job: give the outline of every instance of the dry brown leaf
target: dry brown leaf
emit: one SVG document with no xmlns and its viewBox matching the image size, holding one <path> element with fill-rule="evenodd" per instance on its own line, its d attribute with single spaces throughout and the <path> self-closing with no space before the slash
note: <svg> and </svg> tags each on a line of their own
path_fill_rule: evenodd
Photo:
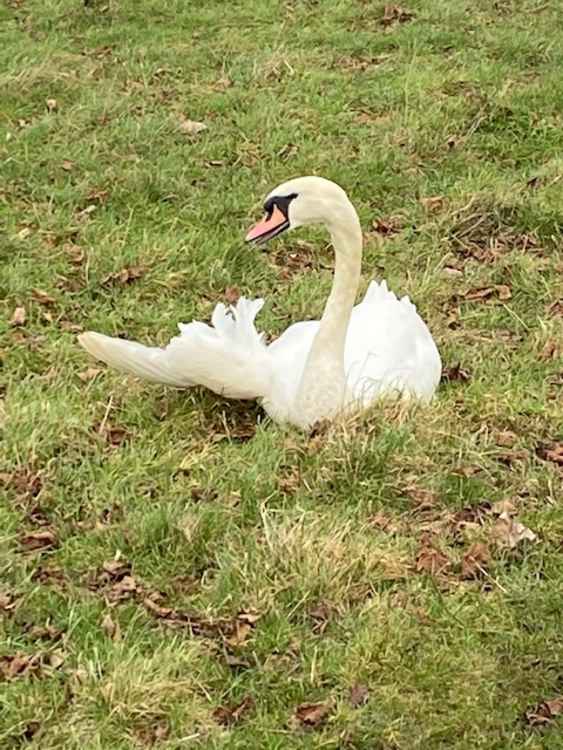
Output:
<svg viewBox="0 0 563 750">
<path fill-rule="evenodd" d="M 540 446 L 537 451 L 538 456 L 544 460 L 554 463 L 559 467 L 563 467 L 563 443 L 554 443 Z"/>
<path fill-rule="evenodd" d="M 547 701 L 533 707 L 526 712 L 525 716 L 527 723 L 531 726 L 544 726 L 551 723 L 554 719 L 563 714 L 563 696 L 558 697 Z"/>
<path fill-rule="evenodd" d="M 78 374 L 78 378 L 83 382 L 88 382 L 96 378 L 99 374 L 103 372 L 103 370 L 93 367 L 89 367 L 84 371 Z"/>
<path fill-rule="evenodd" d="M 495 297 L 501 301 L 505 301 L 511 298 L 512 295 L 510 287 L 506 285 L 495 285 L 495 286 L 471 289 L 464 295 L 466 300 L 471 301 L 489 300 Z"/>
<path fill-rule="evenodd" d="M 446 265 L 441 271 L 446 275 L 452 277 L 458 277 L 464 275 L 463 270 L 451 265 Z"/>
<path fill-rule="evenodd" d="M 533 542 L 537 540 L 537 535 L 515 518 L 510 516 L 506 511 L 499 515 L 498 519 L 492 529 L 492 535 L 495 542 L 501 546 L 507 546 L 512 550 L 519 544 L 524 541 L 528 541 Z"/>
<path fill-rule="evenodd" d="M 101 625 L 102 629 L 111 640 L 116 642 L 121 640 L 121 630 L 118 622 L 114 621 L 109 612 L 103 617 Z"/>
<path fill-rule="evenodd" d="M 181 131 L 182 132 L 189 135 L 196 135 L 203 131 L 207 129 L 207 125 L 202 122 L 195 121 L 188 119 L 184 117 L 180 117 L 178 126 Z"/>
<path fill-rule="evenodd" d="M 55 304 L 56 301 L 55 298 L 50 295 L 46 292 L 40 289 L 32 289 L 32 299 L 42 305 L 46 305 L 47 306 Z"/>
<path fill-rule="evenodd" d="M 10 680 L 23 675 L 29 672 L 37 672 L 41 666 L 40 663 L 41 658 L 40 654 L 29 655 L 27 654 L 16 654 L 14 655 L 7 655 L 0 657 L 0 676 L 7 680 Z"/>
<path fill-rule="evenodd" d="M 563 317 L 563 297 L 562 299 L 556 300 L 548 306 L 547 312 L 550 316 L 554 317 L 558 316 L 559 317 Z"/>
<path fill-rule="evenodd" d="M 349 690 L 349 701 L 353 708 L 357 708 L 366 704 L 369 698 L 369 692 L 368 688 L 364 685 L 359 683 L 355 683 Z"/>
<path fill-rule="evenodd" d="M 372 228 L 377 233 L 386 236 L 390 236 L 396 234 L 402 230 L 403 226 L 403 216 L 391 216 L 384 219 L 380 218 L 376 219 L 372 222 Z"/>
<path fill-rule="evenodd" d="M 25 547 L 26 551 L 45 550 L 54 548 L 58 545 L 57 536 L 53 529 L 44 528 L 38 531 L 26 533 L 21 537 L 21 544 Z"/>
<path fill-rule="evenodd" d="M 508 430 L 497 432 L 497 434 L 494 437 L 496 445 L 504 447 L 511 447 L 517 442 L 518 436 L 513 432 Z"/>
<path fill-rule="evenodd" d="M 538 357 L 543 361 L 548 361 L 554 359 L 558 359 L 561 355 L 560 342 L 554 339 L 548 339 L 545 343 Z"/>
<path fill-rule="evenodd" d="M 331 605 L 326 602 L 318 602 L 309 612 L 309 616 L 312 621 L 312 630 L 316 635 L 320 635 L 325 631 L 332 616 L 333 611 Z"/>
<path fill-rule="evenodd" d="M 26 312 L 24 307 L 18 306 L 20 307 L 16 307 L 11 317 L 9 325 L 13 327 L 17 327 L 24 326 L 26 321 Z"/>
<path fill-rule="evenodd" d="M 104 562 L 102 565 L 103 574 L 109 579 L 122 579 L 124 576 L 129 574 L 131 570 L 131 566 L 129 562 L 119 559 L 114 559 Z"/>
<path fill-rule="evenodd" d="M 381 19 L 381 25 L 385 27 L 390 26 L 396 23 L 406 23 L 414 18 L 414 14 L 408 10 L 396 5 L 389 4 L 384 6 L 384 13 Z"/>
<path fill-rule="evenodd" d="M 56 99 L 52 98 L 48 98 L 45 103 L 48 110 L 50 112 L 56 111 L 58 107 L 58 103 Z"/>
<path fill-rule="evenodd" d="M 510 516 L 516 514 L 516 506 L 511 500 L 507 499 L 503 499 L 494 503 L 491 508 L 492 513 L 499 516 L 504 513 Z"/>
<path fill-rule="evenodd" d="M 64 171 L 71 171 L 74 167 L 74 163 L 71 161 L 67 159 L 66 159 L 62 161 L 61 166 Z"/>
<path fill-rule="evenodd" d="M 231 647 L 236 648 L 245 645 L 252 630 L 252 625 L 247 622 L 236 620 L 234 624 L 234 632 L 229 636 L 225 638 L 225 642 Z"/>
<path fill-rule="evenodd" d="M 31 627 L 27 633 L 28 638 L 32 640 L 44 640 L 59 641 L 64 631 L 52 625 L 48 624 L 44 626 L 40 626 L 36 625 Z"/>
<path fill-rule="evenodd" d="M 485 571 L 490 558 L 490 552 L 488 546 L 481 542 L 476 542 L 469 547 L 463 556 L 461 566 L 461 576 L 465 579 L 474 579 L 480 577 Z"/>
<path fill-rule="evenodd" d="M 400 528 L 400 524 L 391 516 L 382 512 L 380 512 L 368 517 L 368 523 L 369 525 L 389 534 L 396 534 Z"/>
<path fill-rule="evenodd" d="M 420 573 L 426 573 L 435 577 L 446 571 L 450 566 L 450 559 L 434 547 L 426 543 L 420 548 L 416 558 L 415 567 L 416 571 Z"/>
<path fill-rule="evenodd" d="M 60 651 L 54 651 L 49 653 L 45 661 L 48 666 L 55 670 L 60 668 L 64 663 L 65 659 L 65 655 Z"/>
<path fill-rule="evenodd" d="M 462 368 L 460 363 L 457 363 L 452 366 L 443 368 L 441 378 L 442 382 L 453 382 L 451 381 L 467 382 L 471 379 L 471 375 L 469 371 Z"/>
<path fill-rule="evenodd" d="M 102 285 L 115 284 L 115 283 L 125 285 L 137 280 L 145 274 L 147 269 L 143 266 L 129 266 L 110 274 L 102 281 Z"/>
<path fill-rule="evenodd" d="M 228 706 L 220 706 L 213 711 L 213 717 L 217 723 L 223 726 L 228 726 L 237 723 L 242 717 L 245 714 L 253 708 L 255 704 L 254 699 L 250 696 L 246 696 L 240 703 Z"/>
<path fill-rule="evenodd" d="M 0 609 L 4 612 L 9 612 L 14 611 L 17 607 L 21 600 L 16 598 L 13 593 L 0 593 Z"/>
<path fill-rule="evenodd" d="M 113 602 L 127 599 L 133 596 L 137 593 L 139 586 L 135 578 L 129 575 L 125 575 L 122 579 L 116 582 L 111 588 L 108 593 L 108 599 Z"/>
<path fill-rule="evenodd" d="M 331 704 L 326 702 L 319 702 L 317 703 L 305 703 L 301 704 L 296 708 L 295 717 L 301 725 L 311 728 L 316 728 L 322 725 L 326 720 L 332 708 Z"/>
<path fill-rule="evenodd" d="M 445 203 L 445 197 L 440 195 L 436 196 L 426 197 L 420 198 L 420 202 L 426 211 L 433 213 L 438 211 L 442 209 Z"/>
</svg>

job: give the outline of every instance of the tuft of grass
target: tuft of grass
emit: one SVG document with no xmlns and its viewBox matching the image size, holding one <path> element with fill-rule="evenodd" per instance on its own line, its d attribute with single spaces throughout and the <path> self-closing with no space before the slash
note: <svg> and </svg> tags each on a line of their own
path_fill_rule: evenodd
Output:
<svg viewBox="0 0 563 750">
<path fill-rule="evenodd" d="M 0 743 L 3 748 L 330 748 L 394 750 L 560 749 L 563 724 L 544 705 L 561 695 L 562 554 L 561 466 L 552 447 L 562 443 L 562 126 L 563 9 L 535 0 L 484 2 L 411 0 L 404 6 L 343 0 L 230 3 L 21 0 L 0 8 L 0 212 L 0 427 L 4 443 L 0 471 Z M 364 278 L 385 277 L 396 292 L 410 295 L 436 335 L 448 376 L 432 406 L 409 409 L 383 403 L 361 416 L 306 436 L 271 424 L 257 406 L 224 401 L 200 390 L 180 393 L 131 381 L 86 359 L 75 338 L 85 328 L 163 344 L 181 321 L 208 318 L 214 305 L 234 292 L 267 297 L 259 327 L 275 336 L 293 321 L 319 315 L 331 284 L 331 253 L 319 232 L 286 238 L 260 258 L 240 241 L 270 188 L 284 179 L 309 172 L 335 179 L 347 189 L 358 208 L 365 231 Z M 501 507 L 538 538 L 503 545 Z M 180 127 L 188 118 L 208 127 L 192 136 Z"/>
</svg>

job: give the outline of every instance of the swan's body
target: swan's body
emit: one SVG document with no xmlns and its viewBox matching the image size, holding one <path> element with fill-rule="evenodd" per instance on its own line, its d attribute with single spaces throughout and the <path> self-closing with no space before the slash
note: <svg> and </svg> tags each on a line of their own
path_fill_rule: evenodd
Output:
<svg viewBox="0 0 563 750">
<path fill-rule="evenodd" d="M 90 332 L 80 335 L 80 342 L 93 356 L 122 371 L 148 380 L 182 388 L 202 385 L 221 395 L 238 399 L 259 399 L 273 420 L 308 428 L 321 419 L 331 418 L 340 412 L 365 407 L 382 395 L 399 393 L 429 402 L 440 379 L 441 363 L 437 348 L 427 327 L 408 298 L 398 300 L 384 282 L 371 284 L 363 301 L 353 308 L 360 276 L 362 235 L 357 215 L 343 190 L 333 183 L 316 177 L 305 177 L 283 184 L 271 194 L 266 202 L 268 217 L 251 231 L 246 239 L 259 241 L 270 238 L 287 228 L 309 223 L 324 223 L 331 233 L 336 257 L 334 284 L 321 320 L 295 323 L 268 347 L 255 327 L 254 320 L 264 301 L 242 299 L 228 310 L 221 303 L 215 307 L 211 326 L 198 322 L 180 326 L 180 334 L 165 348 L 155 348 Z"/>
</svg>

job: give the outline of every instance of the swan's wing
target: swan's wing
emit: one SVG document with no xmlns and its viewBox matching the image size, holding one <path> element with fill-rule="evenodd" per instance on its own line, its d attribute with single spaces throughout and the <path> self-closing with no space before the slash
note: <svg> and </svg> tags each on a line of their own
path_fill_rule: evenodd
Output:
<svg viewBox="0 0 563 750">
<path fill-rule="evenodd" d="M 212 327 L 200 322 L 179 325 L 180 335 L 176 337 L 164 348 L 149 347 L 136 343 L 91 332 L 82 334 L 79 338 L 80 344 L 94 356 L 119 370 L 154 382 L 158 382 L 182 388 L 194 385 L 202 385 L 217 393 L 233 398 L 251 399 L 263 396 L 268 392 L 271 375 L 270 360 L 262 335 L 255 330 L 254 319 L 264 303 L 262 299 L 250 300 L 241 297 L 236 305 L 228 309 L 222 304 L 217 305 L 212 316 Z"/>
<path fill-rule="evenodd" d="M 406 296 L 399 300 L 393 292 L 389 291 L 385 282 L 379 284 L 372 282 L 362 303 L 354 308 L 347 336 L 345 362 L 348 384 L 353 396 L 363 401 L 369 401 L 384 392 L 399 391 L 408 392 L 422 399 L 430 399 L 440 379 L 441 363 L 438 351 L 427 326 L 417 313 L 416 308 Z"/>
</svg>

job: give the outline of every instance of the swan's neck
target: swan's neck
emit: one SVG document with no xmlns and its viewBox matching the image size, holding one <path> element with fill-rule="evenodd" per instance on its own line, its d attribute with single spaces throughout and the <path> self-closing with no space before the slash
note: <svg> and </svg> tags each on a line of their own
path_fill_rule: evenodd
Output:
<svg viewBox="0 0 563 750">
<path fill-rule="evenodd" d="M 343 405 L 346 395 L 346 383 L 344 365 L 344 354 L 347 332 L 361 275 L 362 234 L 358 216 L 350 203 L 343 217 L 329 227 L 335 253 L 335 269 L 333 285 L 321 319 L 319 328 L 309 353 L 297 395 L 296 406 L 304 423 L 309 425 L 321 419 L 332 417 Z"/>
</svg>

